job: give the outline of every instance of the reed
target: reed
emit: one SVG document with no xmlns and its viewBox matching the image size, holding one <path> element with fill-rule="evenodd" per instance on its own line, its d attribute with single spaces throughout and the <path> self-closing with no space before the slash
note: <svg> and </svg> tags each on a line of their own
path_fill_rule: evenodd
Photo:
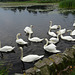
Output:
<svg viewBox="0 0 75 75">
<path fill-rule="evenodd" d="M 64 8 L 75 8 L 75 0 L 63 0 L 65 1 L 61 1 L 59 4 L 59 7 Z"/>
</svg>

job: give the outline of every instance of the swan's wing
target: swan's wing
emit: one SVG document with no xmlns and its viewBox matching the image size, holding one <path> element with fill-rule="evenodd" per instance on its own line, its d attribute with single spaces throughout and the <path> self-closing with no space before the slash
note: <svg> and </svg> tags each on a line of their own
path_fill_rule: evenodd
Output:
<svg viewBox="0 0 75 75">
<path fill-rule="evenodd" d="M 75 30 L 73 30 L 70 35 L 75 35 Z"/>
<path fill-rule="evenodd" d="M 39 56 L 37 55 L 28 55 L 22 58 L 24 59 L 21 59 L 25 62 L 32 62 L 39 59 Z"/>
<path fill-rule="evenodd" d="M 23 39 L 20 39 L 16 40 L 16 43 L 21 44 L 26 44 L 28 43 L 23 40 Z"/>
<path fill-rule="evenodd" d="M 58 25 L 54 25 L 50 27 L 52 28 L 50 29 L 57 29 L 58 27 Z"/>
<path fill-rule="evenodd" d="M 5 47 L 0 48 L 0 51 L 6 52 L 11 51 L 16 47 L 7 46 L 3 46 Z"/>
</svg>

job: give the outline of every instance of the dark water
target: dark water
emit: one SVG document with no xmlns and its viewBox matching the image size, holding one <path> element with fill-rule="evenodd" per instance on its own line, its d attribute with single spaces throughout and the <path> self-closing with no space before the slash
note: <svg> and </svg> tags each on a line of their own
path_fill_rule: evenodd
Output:
<svg viewBox="0 0 75 75">
<path fill-rule="evenodd" d="M 37 36 L 41 38 L 48 38 L 49 40 L 50 36 L 47 33 L 47 32 L 49 28 L 49 22 L 50 20 L 54 22 L 52 23 L 55 24 L 61 25 L 62 28 L 71 29 L 73 30 L 75 28 L 72 26 L 75 19 L 75 14 L 70 12 L 68 13 L 61 14 L 58 10 L 59 9 L 47 10 L 46 11 L 47 7 L 45 6 L 44 5 L 42 9 L 42 7 L 37 7 L 37 6 L 33 9 L 30 8 L 32 7 L 20 7 L 4 8 L 0 8 L 0 40 L 2 43 L 1 47 L 2 45 L 2 47 L 6 45 L 9 45 L 17 47 L 15 49 L 15 53 L 8 53 L 10 54 L 2 53 L 4 54 L 4 58 L 2 60 L 0 57 L 0 61 L 4 61 L 6 64 L 11 63 L 12 65 L 12 69 L 10 71 L 9 75 L 13 75 L 16 71 L 17 72 L 21 73 L 22 71 L 22 63 L 20 59 L 20 51 L 18 46 L 15 41 L 16 39 L 16 35 L 17 33 L 21 33 L 22 34 L 21 38 L 25 39 L 24 40 L 29 42 L 29 43 L 27 47 L 25 45 L 24 48 L 24 56 L 30 54 L 36 54 L 40 55 L 44 54 L 46 58 L 47 57 L 51 55 L 51 53 L 46 53 L 43 48 L 43 47 L 45 43 L 45 41 L 44 41 L 41 43 L 33 43 L 28 41 L 28 36 L 25 34 L 24 29 L 26 26 L 30 26 L 32 23 L 33 27 L 33 32 L 34 32 L 32 36 Z M 57 49 L 61 50 L 62 53 L 65 49 L 70 47 L 75 44 L 75 42 L 72 42 L 64 41 L 60 39 L 60 41 L 57 45 Z M 25 63 L 26 65 L 26 69 L 28 69 L 28 68 L 33 66 L 33 63 Z M 69 34 L 64 34 L 67 35 Z"/>
</svg>

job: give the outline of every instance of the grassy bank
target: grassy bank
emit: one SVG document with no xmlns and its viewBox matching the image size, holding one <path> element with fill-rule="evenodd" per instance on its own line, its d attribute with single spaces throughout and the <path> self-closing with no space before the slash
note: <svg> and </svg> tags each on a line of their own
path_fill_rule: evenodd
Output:
<svg viewBox="0 0 75 75">
<path fill-rule="evenodd" d="M 23 3 L 56 3 L 61 1 L 63 0 L 32 0 L 26 1 L 22 0 L 24 1 L 20 0 L 0 0 L 0 2 L 10 2 Z"/>
<path fill-rule="evenodd" d="M 63 0 L 65 1 L 61 1 L 59 4 L 59 7 L 64 8 L 75 8 L 75 0 Z"/>
</svg>

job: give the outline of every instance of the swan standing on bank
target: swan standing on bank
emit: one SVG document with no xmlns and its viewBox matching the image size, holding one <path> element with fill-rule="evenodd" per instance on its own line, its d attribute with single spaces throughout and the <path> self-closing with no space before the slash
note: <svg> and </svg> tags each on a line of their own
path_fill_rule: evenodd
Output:
<svg viewBox="0 0 75 75">
<path fill-rule="evenodd" d="M 62 51 L 56 50 L 56 45 L 55 45 L 52 43 L 48 45 L 48 40 L 49 39 L 45 38 L 46 44 L 44 45 L 44 49 L 48 52 L 57 53 Z"/>
<path fill-rule="evenodd" d="M 75 30 L 71 31 L 73 30 L 67 30 L 68 33 L 70 31 L 71 32 L 70 35 L 73 36 L 75 35 Z"/>
<path fill-rule="evenodd" d="M 0 53 L 1 52 L 10 52 L 16 47 L 8 46 L 2 46 L 4 47 L 0 48 Z M 0 43 L 0 47 L 1 47 L 1 41 Z"/>
<path fill-rule="evenodd" d="M 28 40 L 34 42 L 40 42 L 44 40 L 44 39 L 45 38 L 41 39 L 37 37 L 35 37 L 31 38 L 31 34 L 29 34 Z"/>
<path fill-rule="evenodd" d="M 32 29 L 33 25 L 30 25 L 30 27 L 26 26 L 28 27 L 25 27 L 24 31 L 29 34 L 32 34 L 33 33 Z"/>
<path fill-rule="evenodd" d="M 28 42 L 26 42 L 22 39 L 17 37 L 21 35 L 21 33 L 18 33 L 16 36 L 16 43 L 22 45 L 28 44 Z"/>
<path fill-rule="evenodd" d="M 57 30 L 57 34 L 60 35 L 65 33 L 66 31 L 65 27 L 64 29 L 61 29 L 61 26 L 59 25 L 60 28 L 58 32 Z"/>
<path fill-rule="evenodd" d="M 26 62 L 33 62 L 43 57 L 45 56 L 43 55 L 38 56 L 40 55 L 33 55 L 33 54 L 25 56 L 24 58 L 23 55 L 23 49 L 24 48 L 20 47 L 21 53 L 21 61 Z"/>
<path fill-rule="evenodd" d="M 58 29 L 60 27 L 57 25 L 53 25 L 52 27 L 52 21 L 50 21 L 50 27 L 49 25 L 50 29 Z"/>
</svg>

